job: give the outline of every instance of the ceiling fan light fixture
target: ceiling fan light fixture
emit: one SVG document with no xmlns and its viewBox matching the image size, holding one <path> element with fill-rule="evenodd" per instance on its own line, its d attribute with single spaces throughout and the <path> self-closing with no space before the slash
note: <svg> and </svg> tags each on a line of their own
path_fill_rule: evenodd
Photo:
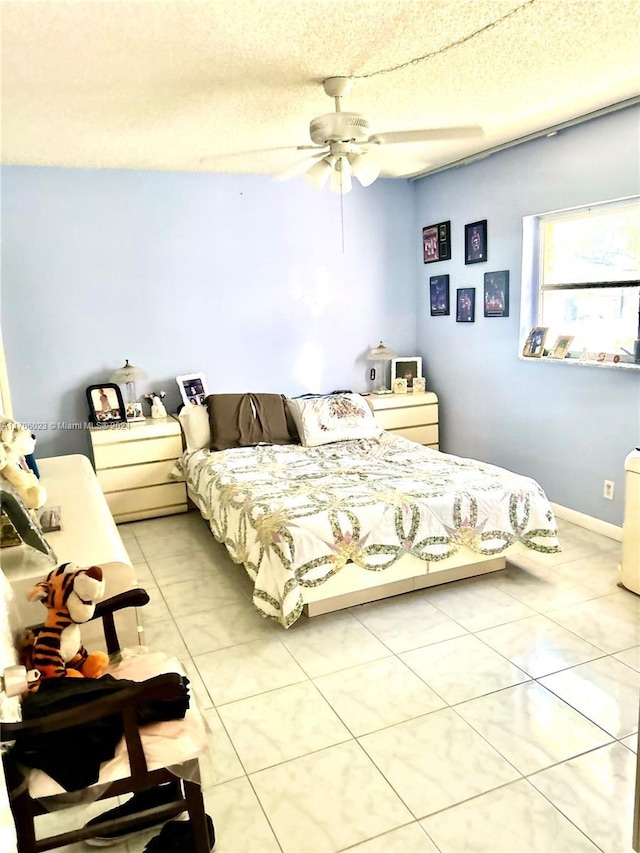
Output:
<svg viewBox="0 0 640 853">
<path fill-rule="evenodd" d="M 303 176 L 305 181 L 316 190 L 322 190 L 326 183 L 332 173 L 332 169 L 330 164 L 326 159 L 322 159 L 311 167 Z"/>
<path fill-rule="evenodd" d="M 349 162 L 351 166 L 353 176 L 358 180 L 364 188 L 370 185 L 380 176 L 380 165 L 372 154 L 366 153 L 354 154 L 349 156 Z"/>
<path fill-rule="evenodd" d="M 333 192 L 344 195 L 352 190 L 351 167 L 346 157 L 339 157 L 336 162 L 333 170 L 331 174 L 330 187 Z"/>
</svg>

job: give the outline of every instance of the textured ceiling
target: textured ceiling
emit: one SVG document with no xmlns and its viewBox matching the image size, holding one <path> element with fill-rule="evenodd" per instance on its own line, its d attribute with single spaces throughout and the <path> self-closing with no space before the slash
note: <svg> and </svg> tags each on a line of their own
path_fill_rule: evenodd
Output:
<svg viewBox="0 0 640 853">
<path fill-rule="evenodd" d="M 309 144 L 308 127 L 311 118 L 334 109 L 321 84 L 326 77 L 339 75 L 359 77 L 343 108 L 366 114 L 375 133 L 477 123 L 484 128 L 484 138 L 382 146 L 383 174 L 397 176 L 427 172 L 634 97 L 640 89 L 640 0 L 231 0 L 160 2 L 24 0 L 0 3 L 2 32 L 2 159 L 5 163 L 72 166 L 275 174 L 304 156 L 295 146 Z M 458 43 L 426 60 L 386 73 L 373 73 Z M 518 9 L 493 27 L 482 28 Z"/>
</svg>

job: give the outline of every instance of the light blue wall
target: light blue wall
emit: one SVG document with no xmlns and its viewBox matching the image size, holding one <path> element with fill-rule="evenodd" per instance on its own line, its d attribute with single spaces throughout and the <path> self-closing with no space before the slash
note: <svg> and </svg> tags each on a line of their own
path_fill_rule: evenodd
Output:
<svg viewBox="0 0 640 853">
<path fill-rule="evenodd" d="M 502 152 L 484 160 L 423 179 L 417 183 L 417 221 L 413 249 L 418 271 L 418 351 L 424 358 L 428 387 L 441 395 L 441 449 L 454 454 L 478 458 L 536 478 L 554 502 L 618 525 L 623 521 L 624 457 L 636 445 L 640 445 L 640 373 L 519 360 L 520 297 L 522 216 L 640 193 L 640 108 L 634 107 Z M 486 271 L 510 270 L 511 301 L 509 318 L 484 318 L 482 303 L 483 276 Z M 421 227 L 450 219 L 452 232 L 452 261 L 423 265 L 420 252 Z M 488 263 L 464 266 L 464 224 L 488 219 Z M 430 317 L 428 290 L 429 276 L 450 274 L 451 316 Z M 456 288 L 476 287 L 476 323 L 455 323 Z M 603 499 L 603 480 L 616 482 L 614 501 Z"/>
<path fill-rule="evenodd" d="M 381 338 L 401 354 L 422 354 L 428 387 L 440 394 L 443 450 L 492 462 L 535 477 L 553 501 L 619 525 L 622 519 L 625 454 L 640 441 L 640 377 L 636 374 L 518 360 L 522 216 L 640 192 L 638 108 L 633 108 L 414 183 L 381 180 L 365 190 L 356 187 L 345 199 L 345 254 L 341 250 L 339 198 L 327 191 L 317 195 L 301 181 L 279 184 L 262 177 L 5 167 L 2 171 L 2 326 L 16 418 L 29 422 L 85 421 L 85 386 L 104 380 L 127 358 L 145 368 L 151 378 L 138 391 L 167 389 L 170 410 L 178 404 L 176 374 L 204 370 L 212 391 L 277 391 L 290 394 L 365 386 L 368 368 L 361 355 Z M 502 269 L 511 272 L 511 311 L 508 319 L 484 319 L 479 297 L 475 324 L 455 324 L 455 289 L 475 286 L 480 298 L 484 271 Z M 421 227 L 451 219 L 453 260 L 439 264 L 422 265 Z M 90 451 L 86 431 L 38 430 L 40 456 Z M 463 260 L 464 223 L 488 219 L 489 262 L 465 267 Z M 428 278 L 440 272 L 451 275 L 452 316 L 429 317 Z M 601 498 L 604 478 L 617 483 L 614 502 Z"/>
<path fill-rule="evenodd" d="M 45 168 L 5 167 L 2 172 L 2 324 L 15 418 L 27 422 L 82 422 L 86 420 L 85 387 L 105 380 L 127 359 L 145 369 L 151 379 L 138 385 L 138 392 L 167 389 L 168 408 L 174 411 L 179 401 L 175 375 L 205 371 L 212 392 L 267 391 L 290 394 L 367 386 L 368 367 L 361 356 L 382 338 L 402 352 L 415 351 L 415 272 L 413 260 L 413 185 L 405 181 L 380 181 L 365 190 L 357 186 L 344 200 L 344 255 L 341 242 L 340 198 L 327 190 L 318 194 L 299 180 L 279 184 L 264 177 Z M 89 451 L 87 432 L 37 429 L 39 456 Z"/>
</svg>

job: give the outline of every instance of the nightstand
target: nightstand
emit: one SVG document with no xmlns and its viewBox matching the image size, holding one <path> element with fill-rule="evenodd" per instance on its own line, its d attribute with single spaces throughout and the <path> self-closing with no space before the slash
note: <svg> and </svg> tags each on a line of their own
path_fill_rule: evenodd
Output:
<svg viewBox="0 0 640 853">
<path fill-rule="evenodd" d="M 366 398 L 375 415 L 376 423 L 383 429 L 430 447 L 437 450 L 439 445 L 438 408 L 438 397 L 432 392 L 417 393 L 409 392 L 405 394 L 394 394 L 382 395 L 370 394 Z"/>
<path fill-rule="evenodd" d="M 136 422 L 104 428 L 98 427 L 91 428 L 90 434 L 97 477 L 115 521 L 119 523 L 185 512 L 188 508 L 185 483 L 170 480 L 169 476 L 177 459 L 182 453 L 182 437 L 179 423 L 172 417 L 160 419 L 147 418 L 145 422 Z"/>
</svg>

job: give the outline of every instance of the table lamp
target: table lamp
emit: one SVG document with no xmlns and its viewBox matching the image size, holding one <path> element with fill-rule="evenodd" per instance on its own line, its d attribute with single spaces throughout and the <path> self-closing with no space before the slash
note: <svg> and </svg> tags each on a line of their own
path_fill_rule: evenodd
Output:
<svg viewBox="0 0 640 853">
<path fill-rule="evenodd" d="M 135 384 L 136 381 L 148 378 L 147 374 L 140 368 L 130 364 L 127 358 L 124 366 L 115 371 L 110 377 L 110 381 L 119 384 L 126 384 L 127 398 L 126 402 L 131 403 L 137 402 Z"/>
<path fill-rule="evenodd" d="M 371 369 L 370 378 L 376 382 L 376 386 L 372 392 L 375 394 L 389 394 L 393 392 L 385 385 L 385 371 L 384 362 L 389 362 L 396 357 L 396 353 L 385 345 L 381 340 L 378 346 L 368 351 L 367 360 L 376 363 L 376 367 Z"/>
</svg>

